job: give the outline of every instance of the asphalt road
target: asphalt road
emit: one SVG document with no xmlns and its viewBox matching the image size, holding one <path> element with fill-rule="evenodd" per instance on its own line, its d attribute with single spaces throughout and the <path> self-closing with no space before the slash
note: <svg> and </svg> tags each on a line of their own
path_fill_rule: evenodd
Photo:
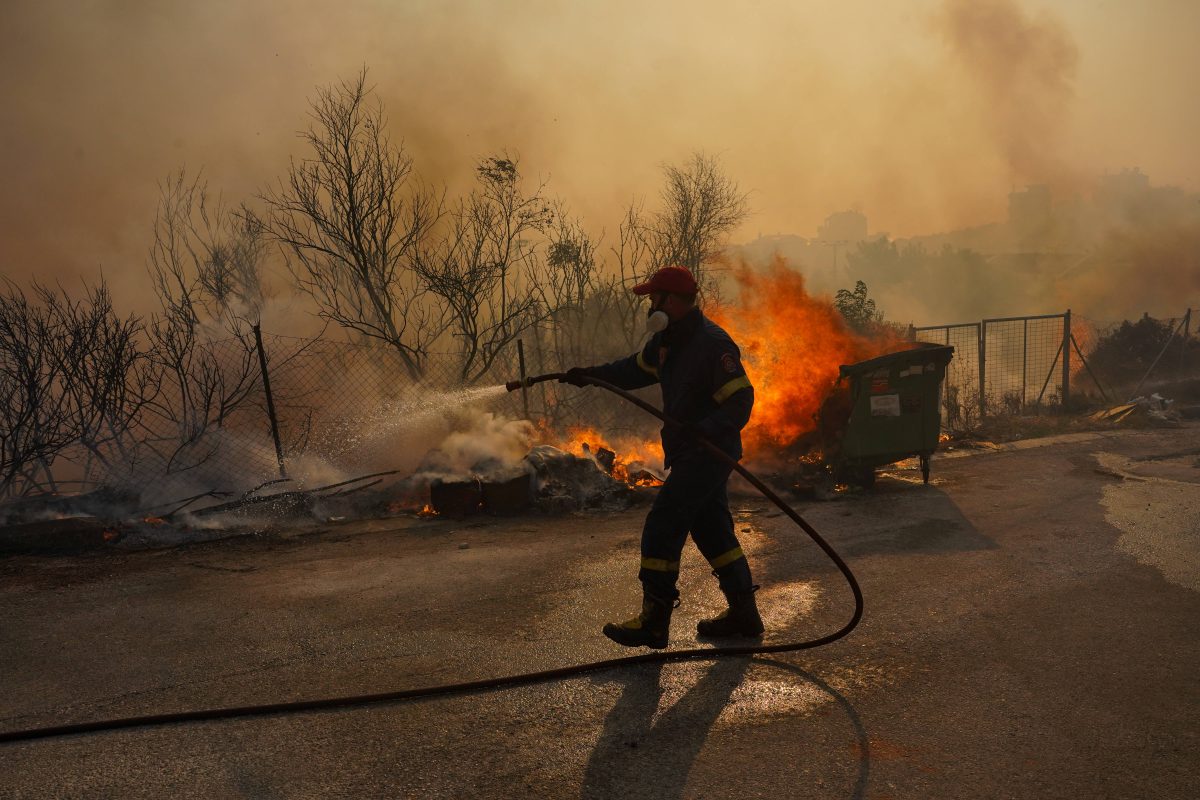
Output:
<svg viewBox="0 0 1200 800">
<path fill-rule="evenodd" d="M 850 637 L 820 650 L 786 656 L 633 668 L 518 689 L 326 712 L 156 728 L 0 745 L 1 797 L 413 798 L 1194 798 L 1200 795 L 1200 427 L 1086 437 L 936 461 L 930 487 L 906 470 L 881 478 L 874 492 L 797 505 L 855 569 L 866 596 L 865 620 Z M 637 540 L 643 508 L 620 513 L 459 523 L 387 520 L 339 525 L 306 535 L 254 537 L 151 552 L 0 560 L 0 731 L 150 713 L 384 691 L 536 670 L 627 654 L 598 633 L 603 621 L 626 618 L 635 609 Z M 838 573 L 787 519 L 756 498 L 741 499 L 736 519 L 759 582 L 769 642 L 814 638 L 838 627 L 850 616 L 850 595 Z M 689 544 L 672 647 L 695 647 L 694 622 L 720 605 L 713 578 Z"/>
</svg>

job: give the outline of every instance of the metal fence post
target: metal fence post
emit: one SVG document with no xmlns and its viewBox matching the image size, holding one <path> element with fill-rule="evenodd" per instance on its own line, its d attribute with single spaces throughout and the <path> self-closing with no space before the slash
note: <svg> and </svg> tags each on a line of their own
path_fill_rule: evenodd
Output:
<svg viewBox="0 0 1200 800">
<path fill-rule="evenodd" d="M 1063 340 L 1062 351 L 1063 355 L 1062 392 L 1061 403 L 1064 411 L 1069 410 L 1070 394 L 1070 383 L 1071 341 L 1072 337 L 1071 328 L 1071 310 L 1067 309 L 1064 315 L 1063 330 Z"/>
<path fill-rule="evenodd" d="M 1023 324 L 1022 366 L 1022 390 L 1021 407 L 1023 412 L 1027 401 L 1028 354 L 1028 334 L 1029 320 L 1026 318 L 1022 320 Z"/>
<path fill-rule="evenodd" d="M 525 383 L 527 375 L 525 358 L 522 340 L 518 338 L 516 342 L 519 365 L 519 371 L 521 382 L 522 399 L 524 419 L 529 420 L 528 388 Z"/>
<path fill-rule="evenodd" d="M 978 355 L 979 377 L 979 412 L 980 422 L 982 423 L 986 413 L 986 320 L 978 324 Z"/>
<path fill-rule="evenodd" d="M 261 332 L 260 324 L 255 324 L 253 328 L 263 384 L 268 416 L 276 454 L 279 473 L 281 478 L 287 477 L 278 424 L 269 378 L 269 374 Z"/>
<path fill-rule="evenodd" d="M 1190 322 L 1192 314 L 1192 309 L 1188 308 L 1185 313 L 1183 327 L 1181 343 L 1179 364 L 1177 374 L 1182 375 L 1186 363 L 1185 356 L 1189 338 L 1190 338 Z"/>
</svg>

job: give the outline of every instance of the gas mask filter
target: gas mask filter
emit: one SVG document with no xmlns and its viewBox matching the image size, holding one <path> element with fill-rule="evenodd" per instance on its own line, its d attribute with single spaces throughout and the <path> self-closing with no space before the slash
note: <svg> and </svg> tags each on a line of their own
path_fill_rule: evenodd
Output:
<svg viewBox="0 0 1200 800">
<path fill-rule="evenodd" d="M 646 326 L 646 332 L 651 335 L 658 333 L 666 329 L 669 323 L 669 319 L 666 313 L 660 309 L 652 309 L 647 317 Z"/>
<path fill-rule="evenodd" d="M 662 310 L 662 306 L 666 301 L 666 297 L 664 294 L 658 302 L 654 302 L 652 297 L 652 304 L 647 316 L 646 329 L 646 334 L 649 336 L 664 331 L 668 326 L 670 320 L 666 312 Z"/>
</svg>

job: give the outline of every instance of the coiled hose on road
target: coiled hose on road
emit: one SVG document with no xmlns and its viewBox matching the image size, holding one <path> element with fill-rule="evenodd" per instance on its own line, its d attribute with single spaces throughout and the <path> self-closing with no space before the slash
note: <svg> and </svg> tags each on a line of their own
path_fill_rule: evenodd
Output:
<svg viewBox="0 0 1200 800">
<path fill-rule="evenodd" d="M 858 625 L 863 613 L 863 596 L 855 576 L 840 556 L 809 523 L 752 473 L 706 439 L 700 442 L 716 457 L 727 463 L 811 537 L 843 574 L 854 596 L 855 608 L 852 617 L 841 629 L 822 637 L 806 641 L 765 645 L 746 645 L 659 651 L 535 672 L 481 680 L 372 694 L 248 706 L 195 710 L 53 726 L 0 733 L 0 743 L 14 742 L 133 728 L 346 708 L 444 695 L 469 693 L 555 681 L 597 671 L 642 664 L 714 659 L 730 656 L 778 653 L 811 649 L 831 643 L 849 634 Z M 669 425 L 680 424 L 643 400 L 605 381 L 587 376 L 578 379 L 614 393 Z M 563 373 L 552 373 L 506 384 L 509 391 L 564 377 Z"/>
</svg>

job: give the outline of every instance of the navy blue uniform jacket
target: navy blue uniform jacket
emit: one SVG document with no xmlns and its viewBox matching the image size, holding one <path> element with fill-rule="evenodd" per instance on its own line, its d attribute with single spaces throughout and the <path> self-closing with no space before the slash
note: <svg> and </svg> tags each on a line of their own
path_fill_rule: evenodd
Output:
<svg viewBox="0 0 1200 800">
<path fill-rule="evenodd" d="M 634 389 L 660 383 L 663 397 L 663 413 L 681 423 L 695 425 L 702 435 L 733 458 L 740 459 L 742 452 L 740 431 L 749 420 L 754 400 L 753 388 L 741 363 L 739 348 L 723 329 L 707 319 L 697 307 L 652 337 L 639 353 L 588 370 L 591 375 L 625 389 Z M 666 468 L 679 457 L 701 449 L 699 444 L 676 427 L 663 426 L 661 436 Z"/>
</svg>

